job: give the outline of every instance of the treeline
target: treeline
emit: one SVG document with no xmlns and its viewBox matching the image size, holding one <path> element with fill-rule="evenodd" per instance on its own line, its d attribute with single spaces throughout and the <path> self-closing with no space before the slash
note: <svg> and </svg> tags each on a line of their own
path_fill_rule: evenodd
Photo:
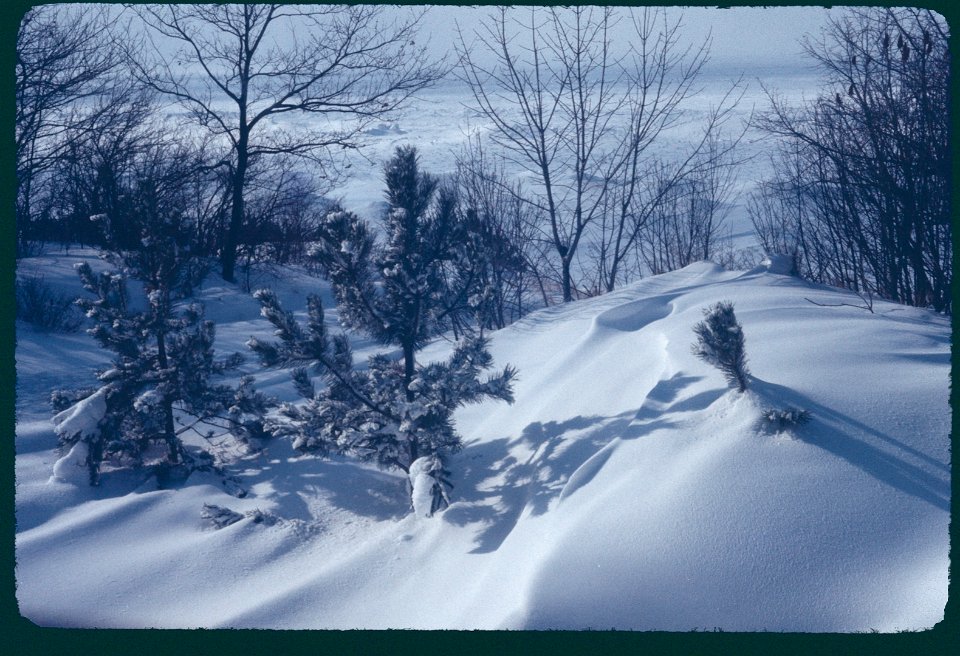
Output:
<svg viewBox="0 0 960 656">
<path fill-rule="evenodd" d="M 378 6 L 299 7 L 276 5 L 166 5 L 70 7 L 64 5 L 33 8 L 20 25 L 17 51 L 17 220 L 19 253 L 27 253 L 44 239 L 124 248 L 137 234 L 137 215 L 129 206 L 143 186 L 169 188 L 170 208 L 191 224 L 197 253 L 218 257 L 223 278 L 234 282 L 238 258 L 297 259 L 325 207 L 323 196 L 340 179 L 345 153 L 356 149 L 365 124 L 402 106 L 411 96 L 443 75 L 442 66 L 429 63 L 415 40 L 420 14 L 412 11 L 393 17 Z M 286 130 L 273 119 L 288 114 L 315 115 L 321 129 Z"/>
<path fill-rule="evenodd" d="M 477 108 L 495 127 L 493 138 L 468 137 L 442 187 L 455 202 L 458 220 L 470 223 L 476 247 L 488 250 L 485 292 L 474 301 L 485 305 L 484 327 L 502 327 L 535 307 L 602 293 L 646 273 L 669 270 L 717 254 L 739 135 L 722 135 L 736 101 L 736 87 L 705 119 L 696 139 L 681 154 L 663 154 L 656 146 L 666 129 L 690 118 L 686 107 L 707 57 L 707 43 L 687 52 L 679 28 L 663 11 L 624 12 L 595 9 L 494 11 L 472 45 L 460 34 L 457 63 L 430 62 L 415 37 L 421 14 L 367 6 L 302 8 L 267 5 L 178 6 L 89 9 L 45 5 L 27 13 L 18 36 L 17 95 L 17 252 L 26 256 L 47 242 L 90 244 L 118 251 L 134 247 L 141 234 L 145 199 L 151 197 L 186 226 L 196 256 L 217 259 L 224 279 L 238 281 L 237 267 L 256 262 L 301 263 L 332 203 L 327 197 L 348 171 L 348 156 L 361 146 L 365 126 L 407 105 L 411 96 L 446 75 L 459 76 L 473 93 Z M 525 48 L 514 49 L 513 33 L 533 41 L 549 31 L 540 74 Z M 620 21 L 631 22 L 640 44 L 615 48 L 607 33 Z M 316 116 L 293 129 L 285 119 L 291 115 Z M 519 165 L 531 174 L 521 179 L 505 174 Z M 477 65 L 492 54 L 497 65 L 488 70 Z M 518 123 L 503 117 L 517 110 L 525 117 Z M 489 103 L 495 93 L 505 105 Z"/>
<path fill-rule="evenodd" d="M 270 5 L 184 5 L 80 10 L 64 6 L 41 6 L 26 14 L 17 37 L 17 253 L 25 256 L 49 240 L 125 249 L 138 239 L 145 198 L 153 195 L 188 224 L 195 254 L 217 259 L 224 279 L 235 281 L 238 262 L 301 262 L 331 204 L 327 196 L 348 170 L 347 155 L 362 146 L 363 127 L 407 105 L 412 95 L 449 74 L 462 80 L 491 131 L 469 137 L 445 186 L 455 192 L 459 213 L 496 252 L 488 276 L 489 327 L 502 327 L 535 306 L 600 294 L 644 275 L 662 273 L 704 258 L 743 264 L 725 242 L 723 224 L 733 200 L 742 129 L 731 124 L 741 88 L 734 83 L 716 107 L 700 114 L 686 146 L 668 154 L 664 145 L 669 129 L 692 118 L 688 108 L 709 53 L 707 41 L 694 48 L 684 42 L 680 24 L 661 10 L 495 8 L 473 34 L 457 34 L 456 63 L 430 62 L 415 37 L 422 13 L 394 14 L 374 6 L 299 8 Z M 807 39 L 807 54 L 824 72 L 824 93 L 807 105 L 789 106 L 770 91 L 770 107 L 755 124 L 773 137 L 772 174 L 746 204 L 764 250 L 792 254 L 800 276 L 875 296 L 949 312 L 952 250 L 947 31 L 941 17 L 926 10 L 856 9 L 831 21 L 819 40 Z M 287 115 L 316 115 L 315 127 L 283 128 Z M 632 33 L 628 45 L 618 47 L 610 36 L 614 28 Z M 281 31 L 297 39 L 273 40 Z"/>
<path fill-rule="evenodd" d="M 950 58 L 947 26 L 942 17 L 926 9 L 854 9 L 832 21 L 820 41 L 808 40 L 805 49 L 825 77 L 825 92 L 804 107 L 791 107 L 775 97 L 760 125 L 780 141 L 772 164 L 773 173 L 750 203 L 749 210 L 760 242 L 767 251 L 792 254 L 797 272 L 806 279 L 851 289 L 860 293 L 948 313 L 952 312 L 952 154 L 950 146 Z"/>
<path fill-rule="evenodd" d="M 237 281 L 237 268 L 255 262 L 302 262 L 324 214 L 333 208 L 328 196 L 349 172 L 349 156 L 362 146 L 365 126 L 407 106 L 413 95 L 448 75 L 461 80 L 490 129 L 468 137 L 444 186 L 455 191 L 459 213 L 497 254 L 489 272 L 488 327 L 502 327 L 534 307 L 600 294 L 644 276 L 673 270 L 703 258 L 741 266 L 751 258 L 730 248 L 723 223 L 736 197 L 739 143 L 747 129 L 732 120 L 743 86 L 734 82 L 713 108 L 691 113 L 710 45 L 685 42 L 681 25 L 662 10 L 603 8 L 495 8 L 472 33 L 455 35 L 455 61 L 430 61 L 416 37 L 422 13 L 371 6 L 191 5 L 83 8 L 49 5 L 28 11 L 18 33 L 16 80 L 17 246 L 23 256 L 52 241 L 125 249 L 139 238 L 143 197 L 153 194 L 188 225 L 195 254 L 217 260 L 224 279 Z M 770 105 L 753 124 L 773 137 L 771 171 L 746 203 L 763 250 L 793 254 L 798 275 L 870 295 L 949 312 L 952 255 L 947 32 L 942 18 L 926 10 L 852 9 L 832 20 L 819 39 L 806 40 L 807 54 L 824 72 L 824 93 L 807 104 L 789 106 L 770 91 Z M 675 144 L 669 130 L 687 124 L 685 146 Z"/>
</svg>

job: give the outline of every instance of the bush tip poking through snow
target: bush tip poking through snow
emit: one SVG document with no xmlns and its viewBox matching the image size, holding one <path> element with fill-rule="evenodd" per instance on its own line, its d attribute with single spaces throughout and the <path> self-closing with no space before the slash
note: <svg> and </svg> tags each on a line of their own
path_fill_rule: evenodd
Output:
<svg viewBox="0 0 960 656">
<path fill-rule="evenodd" d="M 213 504 L 204 503 L 201 512 L 201 518 L 206 521 L 209 525 L 218 530 L 235 523 L 243 519 L 244 515 L 231 509 Z"/>
<path fill-rule="evenodd" d="M 777 433 L 797 427 L 808 423 L 811 417 L 809 410 L 801 410 L 789 407 L 784 408 L 766 408 L 761 412 L 760 427 L 764 431 Z"/>
<path fill-rule="evenodd" d="M 210 526 L 216 530 L 219 530 L 236 523 L 246 518 L 250 518 L 253 524 L 261 524 L 267 526 L 271 526 L 281 523 L 281 519 L 273 514 L 257 509 L 241 513 L 222 506 L 204 503 L 201 512 L 201 518 Z"/>
<path fill-rule="evenodd" d="M 705 320 L 696 324 L 694 330 L 698 339 L 692 346 L 692 352 L 701 359 L 718 368 L 724 375 L 731 387 L 737 388 L 741 392 L 746 391 L 749 373 L 746 364 L 745 339 L 742 328 L 735 315 L 732 301 L 722 301 L 703 309 Z"/>
</svg>

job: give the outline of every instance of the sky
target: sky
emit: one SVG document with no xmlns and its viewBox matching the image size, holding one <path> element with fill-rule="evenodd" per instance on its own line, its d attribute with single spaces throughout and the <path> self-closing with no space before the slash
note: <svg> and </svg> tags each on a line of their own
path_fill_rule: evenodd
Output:
<svg viewBox="0 0 960 656">
<path fill-rule="evenodd" d="M 723 9 L 703 7 L 671 7 L 667 11 L 683 15 L 684 33 L 693 42 L 700 42 L 708 35 L 712 36 L 711 58 L 716 61 L 743 63 L 761 62 L 767 65 L 787 65 L 801 55 L 800 39 L 807 33 L 816 34 L 825 23 L 828 16 L 843 10 L 813 7 L 744 7 Z M 489 7 L 438 6 L 432 6 L 424 19 L 424 33 L 430 35 L 430 47 L 433 52 L 440 53 L 451 46 L 456 38 L 455 26 L 458 22 L 465 33 L 469 33 L 481 17 L 490 11 Z M 629 38 L 625 28 L 623 38 Z"/>
</svg>

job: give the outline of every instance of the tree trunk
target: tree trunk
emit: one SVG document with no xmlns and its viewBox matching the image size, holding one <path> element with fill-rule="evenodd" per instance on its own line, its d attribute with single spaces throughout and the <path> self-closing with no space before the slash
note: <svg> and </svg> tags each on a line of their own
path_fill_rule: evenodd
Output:
<svg viewBox="0 0 960 656">
<path fill-rule="evenodd" d="M 235 273 L 239 235 L 244 216 L 244 187 L 246 171 L 248 167 L 248 137 L 246 131 L 242 131 L 237 146 L 237 165 L 232 177 L 231 214 L 226 236 L 222 248 L 221 256 L 222 272 L 223 279 L 229 282 L 236 282 Z"/>
<path fill-rule="evenodd" d="M 404 388 L 407 402 L 412 403 L 415 399 L 415 393 L 409 388 L 415 374 L 415 350 L 412 341 L 405 341 L 402 346 L 404 361 Z M 408 466 L 414 462 L 419 456 L 418 445 L 413 435 L 409 435 L 407 440 L 409 459 Z"/>
<path fill-rule="evenodd" d="M 415 397 L 413 391 L 408 388 L 413 380 L 415 369 L 415 363 L 414 346 L 412 342 L 405 341 L 402 346 L 404 361 L 404 387 L 406 394 L 406 400 L 409 402 L 415 401 Z"/>
<path fill-rule="evenodd" d="M 176 435 L 173 413 L 173 403 L 168 397 L 164 397 L 161 406 L 164 417 L 164 422 L 163 437 L 168 449 L 168 461 L 172 464 L 179 464 L 181 452 L 179 445 L 179 440 Z M 161 329 L 158 333 L 157 337 L 158 353 L 158 364 L 162 371 L 166 371 L 169 367 L 165 344 L 165 332 Z"/>
<path fill-rule="evenodd" d="M 562 279 L 563 303 L 571 302 L 573 300 L 572 295 L 572 286 L 570 270 L 570 262 L 565 256 L 562 260 Z"/>
</svg>

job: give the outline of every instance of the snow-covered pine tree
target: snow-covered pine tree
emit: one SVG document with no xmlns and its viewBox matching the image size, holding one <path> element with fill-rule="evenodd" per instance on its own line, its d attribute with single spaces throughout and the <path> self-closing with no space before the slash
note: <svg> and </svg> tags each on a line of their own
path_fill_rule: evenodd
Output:
<svg viewBox="0 0 960 656">
<path fill-rule="evenodd" d="M 705 320 L 696 324 L 694 328 L 697 340 L 692 346 L 693 354 L 719 369 L 724 375 L 730 385 L 742 393 L 747 388 L 749 373 L 746 363 L 745 340 L 742 328 L 735 316 L 732 301 L 722 301 L 703 309 Z"/>
<path fill-rule="evenodd" d="M 174 296 L 195 264 L 183 243 L 183 227 L 177 216 L 155 211 L 142 222 L 141 249 L 107 254 L 105 258 L 123 266 L 127 273 L 101 272 L 96 275 L 86 262 L 76 267 L 83 287 L 94 296 L 77 300 L 94 325 L 88 331 L 103 348 L 114 353 L 112 366 L 97 374 L 99 386 L 91 389 L 53 392 L 54 423 L 62 446 L 70 451 L 55 467 L 55 475 L 68 473 L 68 462 L 87 466 L 90 484 L 97 484 L 103 461 L 112 460 L 136 465 L 155 464 L 158 477 L 168 476 L 174 466 L 184 472 L 199 464 L 186 451 L 179 435 L 199 422 L 209 422 L 245 436 L 256 431 L 256 418 L 264 413 L 266 398 L 253 390 L 250 379 L 243 379 L 238 389 L 212 380 L 240 363 L 240 354 L 218 359 L 214 352 L 214 323 L 203 319 L 203 307 L 195 302 L 177 310 Z M 132 304 L 127 287 L 128 273 L 143 283 L 143 301 Z M 191 417 L 187 425 L 177 429 L 177 416 Z"/>
<path fill-rule="evenodd" d="M 485 340 L 472 334 L 460 342 L 447 362 L 420 365 L 416 359 L 416 352 L 448 326 L 452 313 L 468 311 L 468 305 L 455 299 L 467 297 L 474 280 L 470 275 L 456 275 L 464 243 L 452 206 L 441 197 L 436 203 L 437 181 L 419 170 L 415 148 L 399 148 L 385 168 L 389 210 L 385 218 L 383 243 L 378 243 L 368 225 L 350 213 L 338 209 L 328 214 L 321 228 L 322 241 L 315 254 L 332 283 L 342 325 L 371 336 L 383 344 L 399 347 L 402 354 L 399 360 L 382 355 L 371 356 L 366 370 L 355 370 L 349 343 L 344 335 L 328 338 L 319 297 L 309 297 L 307 326 L 303 328 L 268 289 L 256 292 L 264 316 L 274 324 L 280 343 L 270 344 L 253 339 L 248 343 L 266 365 L 285 364 L 311 365 L 327 384 L 316 390 L 305 367 L 294 371 L 295 386 L 308 403 L 299 406 L 285 405 L 271 427 L 274 432 L 291 434 L 298 450 L 322 453 L 351 453 L 386 468 L 397 468 L 410 475 L 415 462 L 428 457 L 430 466 L 417 466 L 419 474 L 432 477 L 430 513 L 447 506 L 443 458 L 462 445 L 451 418 L 455 408 L 490 397 L 512 402 L 511 384 L 516 372 L 509 366 L 482 381 L 481 374 L 493 364 Z"/>
</svg>

